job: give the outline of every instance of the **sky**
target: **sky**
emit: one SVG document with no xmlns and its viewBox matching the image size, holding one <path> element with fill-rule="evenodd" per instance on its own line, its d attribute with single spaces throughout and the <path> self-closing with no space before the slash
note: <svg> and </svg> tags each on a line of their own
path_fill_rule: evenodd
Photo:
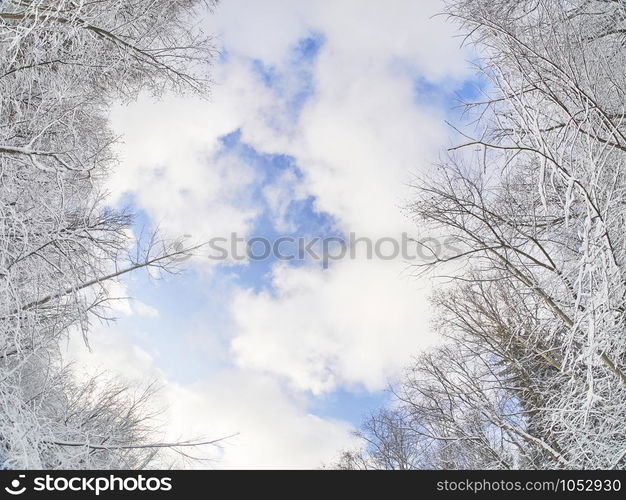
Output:
<svg viewBox="0 0 626 500">
<path fill-rule="evenodd" d="M 419 231 L 403 209 L 411 200 L 410 182 L 426 170 L 450 141 L 452 131 L 445 121 L 458 121 L 458 100 L 472 93 L 475 85 L 468 49 L 462 49 L 454 27 L 442 16 L 432 16 L 443 8 L 439 1 L 289 0 L 224 0 L 203 22 L 219 50 L 212 69 L 213 87 L 209 98 L 165 96 L 157 101 L 148 96 L 111 111 L 111 124 L 124 141 L 119 146 L 121 163 L 107 184 L 112 206 L 130 205 L 136 213 L 135 234 L 158 227 L 165 236 L 201 243 L 215 237 L 330 237 L 394 238 Z M 364 416 L 388 400 L 387 389 L 410 358 L 437 340 L 429 327 L 429 282 L 415 277 L 406 259 L 368 259 L 363 255 L 341 259 L 213 259 L 205 252 L 185 262 L 186 272 L 157 279 L 141 271 L 112 286 L 124 299 L 115 304 L 116 323 L 92 325 L 89 351 L 78 336 L 68 344 L 70 355 L 90 371 L 109 370 L 132 381 L 158 380 L 163 387 L 160 397 L 168 409 L 163 418 L 168 439 L 233 436 L 217 448 L 203 451 L 211 460 L 195 466 L 222 468 L 315 468 L 332 461 L 342 449 L 360 446 L 353 433 Z"/>
</svg>

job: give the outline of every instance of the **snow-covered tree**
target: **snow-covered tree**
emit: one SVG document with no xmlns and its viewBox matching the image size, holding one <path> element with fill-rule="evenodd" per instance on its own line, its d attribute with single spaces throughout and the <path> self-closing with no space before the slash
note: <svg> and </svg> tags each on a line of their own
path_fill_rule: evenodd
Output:
<svg viewBox="0 0 626 500">
<path fill-rule="evenodd" d="M 481 101 L 467 105 L 475 126 L 460 144 L 449 151 L 432 176 L 417 184 L 417 202 L 411 207 L 418 223 L 457 238 L 459 253 L 439 259 L 434 266 L 458 284 L 443 286 L 434 299 L 440 314 L 437 326 L 447 341 L 442 347 L 417 359 L 398 388 L 397 402 L 404 429 L 424 451 L 445 450 L 444 457 L 434 454 L 426 462 L 431 467 L 621 468 L 626 468 L 626 217 L 626 2 L 597 0 L 461 0 L 450 2 L 449 12 L 476 46 L 480 57 L 479 70 L 487 82 Z M 377 463 L 371 446 L 352 463 Z M 385 439 L 374 438 L 377 449 Z"/>
<path fill-rule="evenodd" d="M 7 0 L 0 2 L 0 408 L 0 465 L 5 468 L 128 468 L 148 465 L 160 443 L 153 443 L 144 411 L 145 396 L 132 399 L 132 390 L 113 383 L 78 382 L 59 357 L 59 342 L 78 327 L 87 341 L 90 319 L 107 316 L 107 303 L 111 299 L 109 283 L 126 273 L 145 266 L 174 271 L 182 254 L 188 255 L 180 242 L 154 238 L 138 249 L 129 231 L 132 214 L 106 207 L 101 181 L 115 165 L 114 138 L 107 121 L 107 107 L 114 101 L 130 101 L 143 91 L 158 95 L 165 91 L 205 93 L 208 89 L 207 66 L 212 52 L 210 41 L 196 28 L 194 19 L 214 3 L 191 0 Z"/>
</svg>

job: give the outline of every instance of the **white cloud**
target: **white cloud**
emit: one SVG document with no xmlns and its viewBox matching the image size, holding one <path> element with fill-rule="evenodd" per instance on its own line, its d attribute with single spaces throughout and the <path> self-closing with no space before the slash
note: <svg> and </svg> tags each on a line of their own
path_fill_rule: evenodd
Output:
<svg viewBox="0 0 626 500">
<path fill-rule="evenodd" d="M 234 129 L 223 122 L 217 132 L 211 130 L 208 115 L 211 109 L 205 101 L 170 97 L 156 103 L 143 99 L 125 108 L 117 107 L 112 114 L 113 123 L 117 132 L 123 135 L 124 142 L 119 147 L 123 162 L 112 177 L 109 187 L 117 199 L 126 191 L 134 195 L 135 200 L 168 235 L 192 234 L 196 239 L 215 234 L 228 234 L 232 231 L 246 232 L 252 218 L 257 212 L 246 190 L 255 180 L 255 173 L 249 165 L 232 155 L 218 156 L 219 146 L 216 138 Z"/>
<path fill-rule="evenodd" d="M 133 341 L 133 334 L 129 331 L 118 330 L 115 325 L 111 326 L 100 324 L 94 324 L 90 330 L 88 338 L 89 342 L 89 348 L 85 343 L 82 335 L 77 332 L 69 337 L 64 354 L 67 359 L 77 363 L 78 371 L 89 377 L 94 376 L 103 372 L 108 372 L 134 383 L 139 383 L 162 378 L 164 374 L 157 365 L 156 360 L 157 353 L 139 345 Z"/>
<path fill-rule="evenodd" d="M 272 221 L 276 231 L 288 233 L 295 230 L 295 221 L 289 217 L 289 206 L 292 201 L 302 200 L 306 197 L 306 193 L 298 178 L 294 169 L 288 168 L 282 172 L 274 182 L 265 186 L 262 192 L 271 213 Z"/>
<path fill-rule="evenodd" d="M 127 285 L 124 281 L 118 280 L 108 280 L 102 284 L 105 288 L 109 298 L 105 305 L 108 309 L 107 314 L 114 317 L 123 316 L 129 316 L 136 315 L 147 318 L 157 318 L 160 312 L 155 308 L 147 304 L 136 298 L 130 296 Z"/>
<path fill-rule="evenodd" d="M 216 10 L 215 14 L 208 19 L 208 29 L 216 35 L 230 53 L 238 54 L 255 59 L 263 60 L 271 64 L 283 62 L 291 45 L 308 32 L 310 10 L 306 2 L 295 0 L 272 0 L 261 2 L 251 2 L 243 0 L 232 0 L 228 2 L 222 2 Z"/>
<path fill-rule="evenodd" d="M 418 75 L 445 86 L 466 76 L 466 64 L 451 35 L 453 28 L 441 18 L 429 18 L 442 7 L 438 1 L 396 0 L 392 6 L 378 1 L 301 1 L 269 0 L 262 3 L 233 0 L 221 4 L 209 21 L 211 30 L 217 32 L 227 51 L 227 58 L 215 65 L 212 101 L 167 97 L 157 104 L 147 98 L 111 114 L 116 128 L 126 139 L 121 151 L 125 161 L 111 184 L 114 192 L 130 191 L 153 219 L 176 232 L 191 232 L 197 237 L 234 232 L 245 234 L 260 206 L 247 189 L 258 179 L 250 165 L 236 158 L 220 159 L 218 137 L 241 128 L 244 140 L 261 152 L 293 154 L 304 175 L 304 188 L 317 199 L 317 208 L 336 217 L 344 229 L 370 233 L 407 226 L 398 214 L 398 207 L 406 199 L 408 174 L 426 165 L 445 137 L 441 109 L 416 105 L 413 84 Z M 315 93 L 296 124 L 288 122 L 287 103 L 302 84 L 301 77 L 294 76 L 293 57 L 288 54 L 296 42 L 312 33 L 321 33 L 324 41 L 312 71 Z M 283 92 L 275 92 L 262 84 L 250 61 L 256 57 L 285 77 Z"/>
<path fill-rule="evenodd" d="M 130 303 L 128 291 L 126 285 L 122 282 L 118 280 L 110 280 L 104 283 L 107 292 L 111 298 L 108 302 L 108 306 L 113 313 L 114 314 L 128 316 L 132 315 L 133 311 Z"/>
<path fill-rule="evenodd" d="M 444 110 L 417 102 L 415 84 L 417 76 L 433 79 L 443 85 L 452 85 L 466 74 L 462 51 L 457 51 L 450 36 L 451 27 L 443 27 L 442 21 L 427 18 L 440 6 L 437 2 L 393 2 L 393 6 L 379 2 L 312 2 L 299 6 L 313 31 L 322 32 L 325 41 L 313 68 L 315 93 L 305 106 L 294 130 L 283 136 L 257 120 L 243 128 L 243 138 L 257 148 L 293 154 L 304 175 L 303 188 L 315 197 L 317 209 L 331 214 L 345 232 L 354 231 L 359 236 L 393 236 L 414 226 L 400 214 L 400 208 L 411 195 L 407 187 L 410 173 L 426 168 L 447 137 L 443 122 Z M 402 275 L 402 263 L 343 261 L 324 271 L 280 266 L 272 276 L 277 295 L 241 291 L 231 308 L 238 328 L 232 347 L 240 365 L 286 377 L 296 388 L 318 393 L 359 383 L 371 390 L 381 389 L 410 356 L 433 341 L 429 330 L 425 287 Z M 267 34 L 275 45 L 282 35 L 284 44 L 293 43 L 291 32 Z M 236 45 L 239 52 L 247 54 L 254 40 L 245 37 Z M 277 27 L 271 23 L 264 25 L 267 32 Z"/>
<path fill-rule="evenodd" d="M 316 468 L 336 457 L 339 451 L 354 444 L 353 429 L 348 423 L 331 419 L 321 418 L 308 412 L 304 401 L 293 400 L 273 378 L 246 371 L 228 369 L 192 387 L 172 385 L 165 388 L 170 407 L 167 417 L 172 438 L 192 435 L 212 438 L 236 435 L 222 444 L 221 452 L 214 455 L 216 467 L 252 469 Z"/>
<path fill-rule="evenodd" d="M 414 86 L 416 77 L 427 78 L 442 86 L 453 85 L 468 74 L 463 54 L 452 37 L 453 27 L 442 18 L 430 18 L 443 7 L 438 1 L 397 0 L 391 5 L 376 1 L 263 2 L 259 4 L 233 0 L 220 6 L 214 25 L 231 54 L 229 61 L 238 61 L 238 57 L 257 57 L 274 66 L 279 73 L 290 75 L 288 50 L 299 39 L 311 33 L 321 33 L 324 41 L 313 68 L 314 93 L 293 129 L 268 126 L 268 118 L 281 114 L 281 98 L 262 93 L 261 99 L 250 108 L 242 125 L 243 139 L 262 151 L 287 153 L 293 155 L 304 174 L 306 190 L 317 199 L 317 208 L 336 217 L 344 230 L 378 234 L 408 226 L 398 214 L 398 208 L 408 196 L 406 186 L 409 174 L 427 166 L 446 137 L 442 111 L 433 106 L 417 105 Z"/>
<path fill-rule="evenodd" d="M 369 390 L 383 390 L 388 382 L 417 350 L 433 341 L 428 328 L 429 316 L 423 295 L 418 292 L 415 280 L 399 275 L 402 265 L 397 262 L 356 260 L 336 262 L 326 271 L 319 268 L 281 266 L 274 269 L 273 280 L 275 295 L 264 292 L 257 294 L 250 291 L 239 292 L 232 304 L 237 330 L 232 346 L 239 365 L 248 369 L 255 369 L 285 377 L 296 389 L 312 391 L 317 394 L 344 386 L 364 385 Z"/>
<path fill-rule="evenodd" d="M 80 335 L 72 336 L 65 356 L 77 363 L 77 372 L 92 376 L 105 370 L 119 375 L 132 383 L 143 383 L 151 379 L 157 379 L 162 387 L 157 402 L 166 409 L 161 418 L 165 424 L 161 438 L 168 442 L 193 439 L 213 439 L 237 435 L 221 443 L 220 447 L 205 447 L 192 451 L 192 455 L 211 460 L 187 464 L 195 467 L 238 468 L 315 468 L 331 461 L 341 449 L 351 447 L 355 442 L 350 423 L 319 417 L 308 412 L 306 400 L 290 397 L 273 378 L 242 370 L 228 369 L 214 373 L 198 384 L 183 385 L 172 380 L 159 368 L 157 353 L 147 351 L 135 343 L 131 332 L 110 328 L 96 328 L 90 335 L 91 353 L 87 350 Z"/>
<path fill-rule="evenodd" d="M 443 2 L 436 0 L 395 0 L 392 4 L 373 0 L 268 0 L 262 2 L 250 2 L 246 0 L 231 0 L 221 4 L 214 15 L 208 19 L 209 29 L 217 35 L 229 52 L 263 60 L 270 64 L 283 63 L 291 46 L 301 38 L 312 33 L 321 33 L 328 41 L 333 50 L 351 55 L 355 59 L 361 61 L 404 59 L 427 77 L 435 79 L 446 77 L 451 74 L 459 76 L 464 72 L 463 59 L 458 50 L 458 40 L 453 39 L 454 27 L 446 23 L 444 17 L 432 18 L 443 9 Z"/>
<path fill-rule="evenodd" d="M 407 229 L 409 225 L 401 216 L 399 208 L 407 199 L 409 174 L 425 166 L 434 153 L 433 146 L 441 143 L 443 136 L 440 115 L 420 109 L 415 103 L 410 79 L 397 78 L 387 69 L 378 65 L 373 68 L 355 63 L 325 52 L 321 54 L 316 73 L 319 92 L 311 103 L 305 108 L 301 121 L 301 132 L 291 150 L 305 174 L 307 189 L 316 197 L 318 209 L 335 215 L 344 231 L 354 231 L 362 235 L 382 235 Z M 344 70 L 338 75 L 336 70 L 339 66 Z"/>
<path fill-rule="evenodd" d="M 133 312 L 142 317 L 151 318 L 158 318 L 160 314 L 157 309 L 139 300 L 136 299 L 132 301 L 132 306 Z"/>
</svg>

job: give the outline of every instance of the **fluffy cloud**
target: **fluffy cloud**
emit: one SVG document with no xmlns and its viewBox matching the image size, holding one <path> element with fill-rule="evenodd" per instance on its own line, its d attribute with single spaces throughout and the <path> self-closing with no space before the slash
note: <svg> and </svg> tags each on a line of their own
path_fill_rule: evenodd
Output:
<svg viewBox="0 0 626 500">
<path fill-rule="evenodd" d="M 218 468 L 269 469 L 317 468 L 335 458 L 341 449 L 352 447 L 356 441 L 352 434 L 353 429 L 348 423 L 316 416 L 306 410 L 306 401 L 294 400 L 275 379 L 252 372 L 237 370 L 229 370 L 215 375 L 192 387 L 169 385 L 165 390 L 171 408 L 166 417 L 172 438 L 189 435 L 215 437 L 234 436 L 221 444 L 221 449 L 212 456 Z"/>
<path fill-rule="evenodd" d="M 319 394 L 343 386 L 363 385 L 371 391 L 383 389 L 389 381 L 417 350 L 433 341 L 428 329 L 429 317 L 424 298 L 416 289 L 414 281 L 400 275 L 402 270 L 398 262 L 354 260 L 338 262 L 325 271 L 317 267 L 298 267 L 280 266 L 274 269 L 272 283 L 276 293 L 255 294 L 250 291 L 242 291 L 235 298 L 232 309 L 238 329 L 232 347 L 240 366 L 276 374 L 287 379 L 295 388 Z"/>
<path fill-rule="evenodd" d="M 113 299 L 108 302 L 107 306 L 112 316 L 129 316 L 136 315 L 147 318 L 155 318 L 159 316 L 159 311 L 155 308 L 147 304 L 136 298 L 130 297 L 126 283 L 118 280 L 110 280 L 104 284 L 109 295 Z"/>
<path fill-rule="evenodd" d="M 219 155 L 220 147 L 217 138 L 233 130 L 227 122 L 216 129 L 210 127 L 208 103 L 200 100 L 169 97 L 157 103 L 144 99 L 127 107 L 113 109 L 112 120 L 115 130 L 124 137 L 119 147 L 122 163 L 111 179 L 108 187 L 116 200 L 126 193 L 133 194 L 135 203 L 147 212 L 153 221 L 172 237 L 190 233 L 198 238 L 235 231 L 245 234 L 257 212 L 246 190 L 255 181 L 255 173 L 251 167 L 234 155 Z"/>
<path fill-rule="evenodd" d="M 304 174 L 303 186 L 317 201 L 317 208 L 336 217 L 343 229 L 377 233 L 406 225 L 396 210 L 406 197 L 408 174 L 428 162 L 445 137 L 441 109 L 416 103 L 415 78 L 425 78 L 441 86 L 452 86 L 466 75 L 466 64 L 451 35 L 453 29 L 440 18 L 429 18 L 441 7 L 439 1 L 396 1 L 392 6 L 375 1 L 325 1 L 315 2 L 274 0 L 259 3 L 234 0 L 224 2 L 208 20 L 227 54 L 214 68 L 214 90 L 210 101 L 167 97 L 157 104 L 146 98 L 125 108 L 117 108 L 111 116 L 116 129 L 125 137 L 121 152 L 124 161 L 109 186 L 115 194 L 130 192 L 154 220 L 179 233 L 190 232 L 199 237 L 213 234 L 246 233 L 261 208 L 249 189 L 258 180 L 253 169 L 238 157 L 219 157 L 219 137 L 239 129 L 244 140 L 261 152 L 291 154 Z M 323 42 L 310 74 L 313 94 L 294 123 L 288 105 L 303 85 L 301 72 L 294 65 L 293 48 L 298 40 L 315 33 Z M 264 85 L 252 62 L 257 60 L 282 77 L 279 91 Z"/>
<path fill-rule="evenodd" d="M 399 208 L 410 195 L 407 188 L 409 174 L 427 166 L 447 137 L 443 125 L 444 110 L 419 102 L 416 95 L 416 75 L 452 87 L 466 74 L 461 52 L 454 48 L 449 27 L 427 17 L 440 6 L 437 2 L 394 2 L 393 6 L 376 2 L 310 2 L 294 10 L 308 21 L 307 30 L 321 33 L 324 41 L 312 70 L 314 94 L 305 104 L 293 129 L 287 135 L 271 129 L 260 119 L 243 128 L 243 139 L 258 148 L 292 154 L 302 172 L 304 190 L 315 198 L 317 210 L 332 215 L 343 231 L 371 237 L 395 236 L 413 225 L 402 217 Z M 381 389 L 411 355 L 432 341 L 428 328 L 425 287 L 402 274 L 402 263 L 354 261 L 339 263 L 328 269 L 277 267 L 271 281 L 276 293 L 241 291 L 231 307 L 238 329 L 232 346 L 239 365 L 284 376 L 298 389 L 320 393 L 345 385 L 364 384 L 369 390 Z M 257 41 L 269 37 L 271 46 L 284 47 L 270 62 L 278 68 L 288 59 L 284 48 L 295 42 L 293 33 L 272 28 L 271 22 L 246 29 L 239 20 L 242 30 L 255 36 L 232 40 L 233 32 L 225 35 L 237 52 L 263 57 Z M 299 36 L 306 32 L 300 17 L 293 17 L 287 24 L 303 26 Z M 234 2 L 226 10 L 225 16 L 242 6 Z"/>
<path fill-rule="evenodd" d="M 107 372 L 120 377 L 130 383 L 142 383 L 154 379 L 164 379 L 164 373 L 158 366 L 156 362 L 157 351 L 139 345 L 133 337 L 132 332 L 120 329 L 110 325 L 94 324 L 89 333 L 89 346 L 86 345 L 81 334 L 77 332 L 69 337 L 64 353 L 65 359 L 76 363 L 78 372 L 88 377 L 92 377 Z"/>
<path fill-rule="evenodd" d="M 332 419 L 318 417 L 308 412 L 306 399 L 291 397 L 275 379 L 243 370 L 221 370 L 197 384 L 183 385 L 174 381 L 158 367 L 158 352 L 138 347 L 131 332 L 112 328 L 96 328 L 91 334 L 91 351 L 87 350 L 79 334 L 70 339 L 66 356 L 77 364 L 77 372 L 92 376 L 104 370 L 115 373 L 132 383 L 144 383 L 149 379 L 159 379 L 161 387 L 157 403 L 166 409 L 160 417 L 164 423 L 162 439 L 167 442 L 192 439 L 209 440 L 231 436 L 217 447 L 205 447 L 195 450 L 191 455 L 207 460 L 190 464 L 196 467 L 242 468 L 316 468 L 336 457 L 338 450 L 353 446 L 355 442 L 350 424 Z M 165 460 L 174 463 L 178 457 L 174 454 Z"/>
<path fill-rule="evenodd" d="M 223 5 L 215 20 L 216 28 L 232 56 L 230 60 L 237 60 L 237 56 L 261 59 L 280 73 L 290 73 L 288 49 L 308 33 L 320 34 L 323 43 L 312 70 L 313 95 L 306 104 L 295 125 L 289 130 L 268 126 L 267 117 L 280 113 L 280 96 L 264 104 L 263 98 L 250 111 L 242 129 L 243 139 L 262 151 L 289 153 L 294 156 L 303 172 L 306 189 L 317 201 L 317 208 L 336 217 L 344 230 L 377 235 L 408 226 L 398 214 L 398 208 L 408 196 L 406 188 L 409 174 L 427 165 L 446 137 L 442 110 L 425 104 L 418 105 L 416 97 L 416 78 L 426 79 L 442 87 L 452 87 L 467 75 L 467 68 L 452 36 L 452 27 L 441 18 L 429 18 L 441 8 L 439 1 L 396 1 L 391 5 L 375 1 L 266 2 L 253 4 L 235 0 Z"/>
<path fill-rule="evenodd" d="M 457 50 L 458 42 L 452 38 L 455 28 L 446 24 L 444 18 L 431 18 L 443 8 L 442 2 L 435 0 L 396 0 L 392 4 L 371 0 L 320 0 L 313 2 L 306 0 L 267 0 L 261 3 L 242 0 L 232 0 L 221 4 L 215 14 L 208 19 L 209 30 L 215 33 L 230 53 L 237 53 L 248 57 L 262 60 L 274 65 L 283 63 L 291 46 L 301 38 L 311 33 L 320 33 L 328 40 L 332 50 L 349 54 L 356 60 L 407 60 L 427 78 L 438 79 L 452 75 L 461 76 L 465 71 L 462 54 Z"/>
<path fill-rule="evenodd" d="M 270 212 L 274 228 L 278 232 L 290 233 L 295 230 L 295 222 L 289 215 L 290 205 L 293 201 L 299 201 L 306 198 L 306 192 L 294 170 L 290 167 L 279 175 L 276 181 L 265 186 L 262 191 L 264 197 Z"/>
</svg>

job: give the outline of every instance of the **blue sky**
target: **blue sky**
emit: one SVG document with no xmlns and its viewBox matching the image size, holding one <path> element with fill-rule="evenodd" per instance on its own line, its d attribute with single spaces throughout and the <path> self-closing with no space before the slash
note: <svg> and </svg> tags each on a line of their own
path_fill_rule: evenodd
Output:
<svg viewBox="0 0 626 500">
<path fill-rule="evenodd" d="M 112 112 L 113 126 L 126 140 L 120 147 L 122 164 L 110 182 L 111 204 L 130 204 L 138 214 L 134 232 L 158 226 L 167 238 L 189 234 L 195 242 L 236 233 L 242 237 L 319 236 L 347 235 L 350 231 L 376 239 L 415 229 L 400 211 L 410 196 L 407 184 L 413 174 L 425 172 L 452 133 L 442 122 L 459 120 L 458 100 L 476 93 L 467 57 L 453 38 L 453 27 L 430 15 L 442 7 L 438 2 L 395 1 L 393 9 L 376 2 L 271 0 L 262 4 L 232 0 L 223 2 L 214 15 L 206 17 L 207 30 L 215 33 L 220 52 L 213 69 L 215 84 L 210 100 L 166 96 L 156 103 L 148 97 Z M 164 384 L 164 401 L 171 407 L 165 431 L 174 436 L 191 433 L 214 436 L 241 433 L 230 445 L 214 452 L 218 467 L 315 467 L 332 459 L 342 448 L 360 446 L 352 434 L 363 416 L 387 401 L 386 388 L 413 354 L 435 342 L 428 323 L 428 283 L 410 279 L 402 262 L 340 261 L 324 267 L 320 261 L 276 261 L 217 262 L 202 254 L 188 262 L 185 273 L 156 280 L 143 271 L 116 285 L 134 300 L 119 303 L 117 323 L 94 328 L 91 354 L 73 344 L 74 355 L 90 367 L 104 366 L 132 379 L 156 377 Z"/>
</svg>

